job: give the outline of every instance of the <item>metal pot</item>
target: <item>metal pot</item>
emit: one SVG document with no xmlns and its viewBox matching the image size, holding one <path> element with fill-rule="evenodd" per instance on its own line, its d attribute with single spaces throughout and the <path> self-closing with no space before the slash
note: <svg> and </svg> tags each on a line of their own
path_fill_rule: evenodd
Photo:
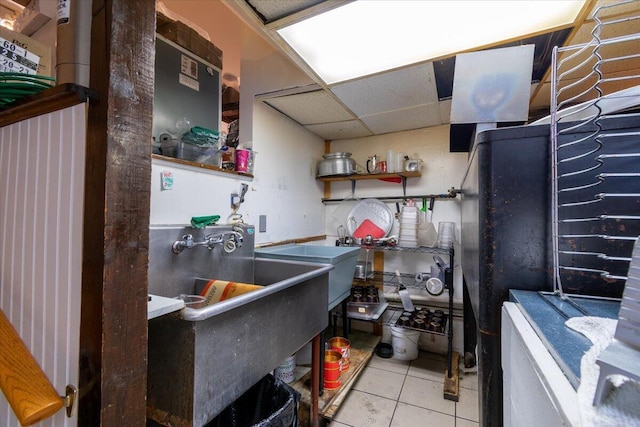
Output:
<svg viewBox="0 0 640 427">
<path fill-rule="evenodd" d="M 318 164 L 318 177 L 337 175 L 351 175 L 356 173 L 357 169 L 355 160 L 351 158 L 351 153 L 341 152 L 336 152 L 323 155 L 324 160 L 320 161 Z"/>
<path fill-rule="evenodd" d="M 357 261 L 354 274 L 354 278 L 363 279 L 371 277 L 373 277 L 373 273 L 372 269 L 371 262 Z"/>
</svg>

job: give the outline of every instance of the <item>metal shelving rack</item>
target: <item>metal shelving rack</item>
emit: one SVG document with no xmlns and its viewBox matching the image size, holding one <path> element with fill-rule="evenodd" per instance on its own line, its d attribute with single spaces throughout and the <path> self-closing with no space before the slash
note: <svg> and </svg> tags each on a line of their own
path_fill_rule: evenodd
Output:
<svg viewBox="0 0 640 427">
<path fill-rule="evenodd" d="M 453 299 L 454 295 L 453 278 L 453 269 L 455 252 L 453 247 L 448 249 L 427 247 L 418 247 L 414 248 L 393 246 L 394 247 L 383 246 L 371 248 L 374 250 L 381 250 L 393 252 L 407 252 L 449 255 L 449 267 L 445 269 L 445 288 L 448 292 L 448 317 L 447 321 L 448 325 L 447 332 L 447 376 L 452 379 L 453 371 L 452 361 L 453 347 Z M 421 332 L 434 333 L 433 331 L 427 331 L 421 330 Z"/>
<path fill-rule="evenodd" d="M 421 329 L 416 329 L 405 326 L 398 326 L 405 328 L 436 335 L 447 335 L 447 377 L 451 382 L 454 376 L 453 373 L 457 366 L 453 366 L 453 299 L 454 295 L 453 276 L 453 269 L 455 252 L 453 247 L 447 249 L 436 247 L 415 247 L 383 246 L 372 246 L 368 249 L 375 251 L 400 252 L 419 253 L 449 255 L 449 267 L 445 269 L 445 279 L 444 284 L 445 288 L 448 292 L 448 306 L 447 323 L 445 331 L 442 333 Z M 393 310 L 399 312 L 392 315 L 393 323 L 389 326 L 396 326 L 395 322 L 402 312 L 399 308 L 389 306 L 386 310 Z M 452 394 L 445 393 L 445 398 L 458 401 L 457 391 Z M 395 285 L 389 281 L 385 282 L 383 279 L 383 285 Z M 404 277 L 409 277 L 405 274 Z M 415 285 L 406 286 L 411 287 Z"/>
</svg>

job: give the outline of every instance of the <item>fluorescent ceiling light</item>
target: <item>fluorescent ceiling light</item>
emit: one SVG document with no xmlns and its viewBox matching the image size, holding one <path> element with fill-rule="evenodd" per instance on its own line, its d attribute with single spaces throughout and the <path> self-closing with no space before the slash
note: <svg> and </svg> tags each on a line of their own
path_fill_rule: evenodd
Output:
<svg viewBox="0 0 640 427">
<path fill-rule="evenodd" d="M 327 85 L 415 63 L 452 55 L 464 51 L 550 30 L 573 23 L 584 4 L 584 0 L 516 0 L 512 1 L 444 0 L 362 0 L 355 1 L 277 30 L 280 35 L 317 74 Z"/>
</svg>

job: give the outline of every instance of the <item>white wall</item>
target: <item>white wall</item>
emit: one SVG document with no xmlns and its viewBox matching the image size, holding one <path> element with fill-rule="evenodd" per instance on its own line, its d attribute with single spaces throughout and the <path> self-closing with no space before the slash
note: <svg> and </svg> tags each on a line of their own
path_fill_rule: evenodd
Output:
<svg viewBox="0 0 640 427">
<path fill-rule="evenodd" d="M 310 79 L 294 66 L 292 62 L 281 54 L 240 20 L 221 2 L 183 1 L 165 1 L 165 5 L 208 31 L 214 44 L 222 49 L 225 65 L 230 59 L 229 69 L 236 70 L 237 54 L 235 50 L 240 49 L 240 146 L 251 146 L 256 153 L 254 179 L 231 177 L 227 174 L 203 172 L 197 168 L 180 168 L 171 163 L 154 161 L 152 168 L 151 225 L 168 224 L 188 224 L 191 216 L 221 215 L 220 223 L 226 223 L 230 212 L 230 193 L 239 193 L 243 182 L 249 184 L 249 190 L 239 211 L 246 223 L 257 225 L 259 215 L 267 215 L 267 232 L 256 234 L 256 244 L 324 234 L 324 210 L 321 202 L 323 187 L 315 178 L 315 159 L 320 158 L 324 148 L 323 140 L 262 103 L 254 101 L 253 95 L 309 83 Z M 174 176 L 174 190 L 160 191 L 160 175 L 163 170 L 170 170 Z"/>
<path fill-rule="evenodd" d="M 368 157 L 375 154 L 385 160 L 389 149 L 406 153 L 412 158 L 416 152 L 424 162 L 421 177 L 407 179 L 406 195 L 426 195 L 446 193 L 451 187 L 459 188 L 466 169 L 468 154 L 464 153 L 449 153 L 449 125 L 435 127 L 355 139 L 335 141 L 331 143 L 331 151 L 344 151 L 352 153 L 352 157 L 364 168 Z M 384 252 L 385 271 L 391 272 L 398 270 L 402 273 L 412 274 L 430 271 L 430 266 L 434 264 L 433 255 L 422 253 L 394 252 Z M 432 221 L 436 227 L 440 221 L 452 221 L 456 223 L 456 241 L 454 247 L 456 254 L 460 255 L 460 197 L 453 199 L 436 199 L 433 212 Z M 459 256 L 455 258 L 454 279 L 454 330 L 453 349 L 459 352 L 463 351 L 462 293 L 462 276 Z M 355 198 L 403 196 L 401 184 L 374 180 L 361 180 L 356 183 Z M 338 204 L 327 204 L 326 209 L 326 230 L 328 243 L 337 239 L 337 228 L 341 223 L 346 226 L 346 221 L 350 209 L 357 202 L 349 201 Z M 409 289 L 414 303 L 439 306 L 446 306 L 448 299 L 448 292 L 434 298 L 426 290 Z M 446 341 L 445 337 L 422 333 L 420 340 L 420 348 L 441 353 L 446 353 Z M 331 182 L 331 198 L 351 198 L 351 182 Z M 398 301 L 397 286 L 385 286 L 385 297 Z M 390 233 L 398 235 L 399 227 L 397 219 Z M 385 328 L 383 335 L 383 341 L 390 342 L 388 332 Z M 387 203 L 392 212 L 396 212 L 396 203 Z M 362 251 L 359 259 L 366 260 L 366 252 Z M 422 199 L 416 199 L 418 207 L 422 209 Z M 412 280 L 405 279 L 408 285 L 414 284 Z M 369 260 L 374 257 L 370 253 Z"/>
<path fill-rule="evenodd" d="M 256 155 L 254 179 L 229 177 L 218 174 L 200 172 L 197 168 L 177 168 L 174 163 L 153 161 L 152 170 L 151 213 L 150 221 L 152 225 L 167 224 L 188 224 L 191 216 L 221 215 L 220 223 L 226 223 L 231 212 L 230 203 L 230 193 L 239 193 L 243 182 L 250 186 L 240 211 L 246 223 L 258 225 L 258 215 L 267 215 L 267 233 L 256 233 L 256 244 L 324 234 L 324 211 L 321 201 L 323 188 L 315 179 L 315 157 L 319 157 L 323 149 L 322 141 L 295 123 L 261 103 L 256 103 L 254 112 L 255 136 L 253 144 Z M 164 191 L 160 189 L 160 175 L 163 170 L 172 171 L 174 178 L 174 190 Z"/>
</svg>

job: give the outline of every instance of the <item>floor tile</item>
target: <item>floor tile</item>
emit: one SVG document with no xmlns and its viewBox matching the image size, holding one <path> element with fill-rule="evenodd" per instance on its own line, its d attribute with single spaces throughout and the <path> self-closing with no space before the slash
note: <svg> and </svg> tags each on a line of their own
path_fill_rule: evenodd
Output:
<svg viewBox="0 0 640 427">
<path fill-rule="evenodd" d="M 459 400 L 456 404 L 456 416 L 468 420 L 475 421 L 479 421 L 479 407 L 478 400 L 479 398 L 477 390 L 473 390 L 462 388 L 459 389 L 460 393 Z"/>
<path fill-rule="evenodd" d="M 459 382 L 460 387 L 473 390 L 478 390 L 478 378 L 477 373 L 466 373 L 466 374 L 461 372 L 459 376 L 460 381 Z"/>
<path fill-rule="evenodd" d="M 447 365 L 445 360 L 438 358 L 432 358 L 422 354 L 417 359 L 411 362 L 407 375 L 415 377 L 444 383 L 444 378 Z"/>
<path fill-rule="evenodd" d="M 353 387 L 356 390 L 358 390 L 394 400 L 398 400 L 405 379 L 405 375 L 368 366 L 367 366 L 360 375 Z"/>
<path fill-rule="evenodd" d="M 401 392 L 399 401 L 446 414 L 455 415 L 455 402 L 443 398 L 443 384 L 439 382 L 408 376 L 407 375 Z"/>
<path fill-rule="evenodd" d="M 332 421 L 332 422 L 328 424 L 328 427 L 351 427 L 346 424 L 341 423 L 336 421 Z"/>
<path fill-rule="evenodd" d="M 399 402 L 397 406 L 391 423 L 391 427 L 423 427 L 427 426 L 448 427 L 455 427 L 455 417 L 453 416 L 407 404 Z"/>
<path fill-rule="evenodd" d="M 460 418 L 456 418 L 456 427 L 479 427 L 479 423 L 477 422 L 466 420 Z"/>
<path fill-rule="evenodd" d="M 421 351 L 420 353 L 420 357 L 424 357 L 428 358 L 442 361 L 446 361 L 448 356 L 440 354 L 427 351 Z"/>
<path fill-rule="evenodd" d="M 382 358 L 374 354 L 368 363 L 368 366 L 393 372 L 402 374 L 406 374 L 410 366 L 410 362 L 391 358 L 388 359 Z"/>
<path fill-rule="evenodd" d="M 396 405 L 396 401 L 384 398 L 352 389 L 333 420 L 354 427 L 389 427 Z"/>
</svg>

